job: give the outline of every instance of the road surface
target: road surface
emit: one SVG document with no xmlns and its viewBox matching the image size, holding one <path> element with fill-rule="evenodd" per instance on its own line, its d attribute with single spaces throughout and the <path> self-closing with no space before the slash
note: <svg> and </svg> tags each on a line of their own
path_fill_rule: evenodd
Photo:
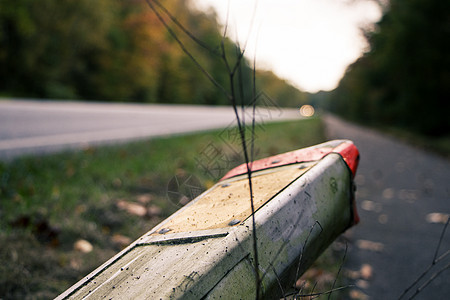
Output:
<svg viewBox="0 0 450 300">
<path fill-rule="evenodd" d="M 56 101 L 7 100 L 3 99 L 0 103 L 0 160 L 10 160 L 21 155 L 50 153 L 71 148 L 79 148 L 91 145 L 122 142 L 137 139 L 199 131 L 226 127 L 236 121 L 232 107 L 173 105 L 119 104 L 103 103 Z M 285 110 L 261 106 L 257 111 L 256 120 L 266 122 L 287 119 L 297 119 L 301 116 L 296 109 Z"/>
<path fill-rule="evenodd" d="M 353 140 L 361 152 L 361 159 L 356 178 L 357 190 L 356 196 L 361 222 L 346 234 L 350 241 L 345 268 L 354 271 L 349 273 L 357 287 L 351 294 L 355 299 L 397 299 L 403 292 L 432 262 L 444 224 L 446 216 L 450 213 L 450 162 L 440 157 L 406 145 L 392 138 L 386 137 L 374 131 L 350 124 L 331 116 L 325 116 L 328 137 L 332 139 L 339 138 L 347 138 Z M 443 273 L 414 299 L 449 299 L 450 291 L 450 268 Z M 450 228 L 448 228 L 441 245 L 440 255 L 450 249 Z M 427 279 L 450 262 L 450 255 L 432 269 L 426 277 Z M 427 281 L 422 279 L 421 284 Z"/>
</svg>

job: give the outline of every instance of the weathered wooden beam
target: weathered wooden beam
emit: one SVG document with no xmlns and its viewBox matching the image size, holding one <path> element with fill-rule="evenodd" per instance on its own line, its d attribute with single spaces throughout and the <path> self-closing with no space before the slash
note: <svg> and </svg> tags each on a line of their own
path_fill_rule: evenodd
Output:
<svg viewBox="0 0 450 300">
<path fill-rule="evenodd" d="M 231 171 L 218 183 L 151 230 L 58 297 L 62 299 L 102 298 L 109 299 L 215 299 L 220 297 L 230 299 L 252 299 L 256 296 L 255 263 L 252 242 L 253 237 L 250 201 L 246 166 L 239 166 Z M 259 263 L 258 267 L 262 276 L 261 292 L 266 297 L 283 296 L 278 282 L 291 286 L 333 240 L 358 220 L 354 203 L 353 178 L 358 162 L 358 151 L 351 141 L 338 140 L 253 162 L 252 178 Z"/>
</svg>

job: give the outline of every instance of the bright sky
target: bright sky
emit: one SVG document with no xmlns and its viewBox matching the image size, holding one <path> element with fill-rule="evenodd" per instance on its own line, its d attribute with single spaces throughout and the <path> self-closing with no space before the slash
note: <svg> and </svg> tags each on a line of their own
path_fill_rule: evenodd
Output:
<svg viewBox="0 0 450 300">
<path fill-rule="evenodd" d="M 242 47 L 248 39 L 246 51 L 247 57 L 252 60 L 256 54 L 257 68 L 264 69 L 271 69 L 279 76 L 286 79 L 302 90 L 311 92 L 334 89 L 343 75 L 348 65 L 355 61 L 363 52 L 367 48 L 367 44 L 362 36 L 360 28 L 370 26 L 381 18 L 381 10 L 375 2 L 368 0 L 258 0 L 255 8 L 255 0 L 194 0 L 199 8 L 206 9 L 211 6 L 215 8 L 222 24 L 226 24 L 228 7 L 231 7 L 228 22 L 230 37 L 236 41 L 236 34 Z"/>
</svg>

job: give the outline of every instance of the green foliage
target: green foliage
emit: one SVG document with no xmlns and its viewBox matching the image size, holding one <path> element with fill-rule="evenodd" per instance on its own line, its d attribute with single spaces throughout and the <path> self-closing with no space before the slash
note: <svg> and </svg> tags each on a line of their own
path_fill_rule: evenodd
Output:
<svg viewBox="0 0 450 300">
<path fill-rule="evenodd" d="M 450 132 L 450 124 L 447 119 L 450 108 L 450 46 L 448 37 L 450 36 L 450 3 L 446 1 L 409 0 L 391 0 L 389 8 L 377 26 L 376 30 L 367 37 L 372 49 L 350 67 L 338 87 L 332 94 L 329 106 L 332 110 L 354 120 L 367 122 L 377 125 L 383 124 L 405 128 L 425 135 L 442 136 Z"/>
<path fill-rule="evenodd" d="M 0 73 L 0 89 L 12 92 L 21 90 L 24 95 L 59 97 L 78 97 L 78 91 L 71 81 L 81 72 L 88 72 L 93 59 L 102 49 L 106 41 L 106 34 L 110 25 L 110 19 L 108 7 L 108 1 L 102 0 L 93 2 L 88 0 L 56 2 L 51 0 L 35 1 L 25 0 L 19 1 L 3 0 L 1 4 L 0 17 L 0 43 L 1 47 L 0 62 L 2 66 Z"/>
<path fill-rule="evenodd" d="M 211 104 L 229 104 L 227 99 L 185 54 L 144 0 L 114 2 L 103 0 L 70 0 L 61 2 L 50 0 L 33 1 L 29 0 L 0 0 L 0 94 L 45 98 L 149 102 Z M 217 54 L 223 40 L 229 61 L 236 57 L 236 46 L 229 39 L 224 39 L 213 12 L 205 13 L 192 8 L 187 0 L 166 0 L 161 2 L 171 14 L 211 51 L 198 45 L 159 9 L 165 21 L 204 68 L 223 86 L 228 89 L 228 73 L 222 60 Z M 273 76 L 269 77 L 276 82 L 274 88 L 267 88 L 266 92 L 286 105 L 292 104 L 300 93 L 295 88 Z M 245 61 L 242 65 L 243 83 L 246 93 L 251 93 L 251 69 Z"/>
</svg>

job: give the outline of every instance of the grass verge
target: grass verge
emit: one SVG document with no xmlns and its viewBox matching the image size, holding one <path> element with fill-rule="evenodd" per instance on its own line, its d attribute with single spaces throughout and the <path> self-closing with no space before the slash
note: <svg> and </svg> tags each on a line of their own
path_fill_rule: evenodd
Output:
<svg viewBox="0 0 450 300">
<path fill-rule="evenodd" d="M 0 163 L 0 262 L 0 299 L 52 298 L 56 296 L 179 208 L 187 199 L 170 197 L 168 193 L 173 187 L 174 178 L 194 179 L 200 190 L 208 188 L 227 171 L 243 161 L 235 128 L 227 128 L 222 130 L 182 136 L 149 140 L 122 145 L 85 149 L 81 151 L 63 153 L 50 156 L 21 158 L 9 163 Z M 307 120 L 257 125 L 254 145 L 255 159 L 319 143 L 325 140 L 322 122 L 316 117 Z M 87 241 L 84 245 L 79 240 Z"/>
</svg>

